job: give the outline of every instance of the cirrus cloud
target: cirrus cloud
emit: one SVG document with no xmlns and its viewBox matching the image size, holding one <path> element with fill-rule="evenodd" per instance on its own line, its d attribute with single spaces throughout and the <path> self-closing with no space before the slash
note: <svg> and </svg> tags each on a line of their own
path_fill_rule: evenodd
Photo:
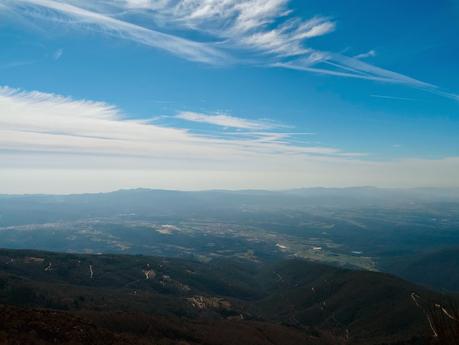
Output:
<svg viewBox="0 0 459 345">
<path fill-rule="evenodd" d="M 318 185 L 327 186 L 373 185 L 380 186 L 458 186 L 457 173 L 459 166 L 459 157 L 447 157 L 435 160 L 421 159 L 407 159 L 387 161 L 379 161 L 334 147 L 296 144 L 290 137 L 300 133 L 287 133 L 250 128 L 236 136 L 217 131 L 211 135 L 201 135 L 183 128 L 160 125 L 147 120 L 126 118 L 120 109 L 113 105 L 85 100 L 77 100 L 58 95 L 38 92 L 29 92 L 3 87 L 0 91 L 0 193 L 41 192 L 59 193 L 108 190 L 140 186 L 162 188 L 190 189 L 227 188 L 263 188 L 276 189 Z"/>
<path fill-rule="evenodd" d="M 271 122 L 271 123 L 261 120 L 249 120 L 224 114 L 216 114 L 212 115 L 194 112 L 186 111 L 182 111 L 175 117 L 180 119 L 193 122 L 204 123 L 218 126 L 230 128 L 247 129 L 252 130 L 269 129 L 280 126 Z"/>
<path fill-rule="evenodd" d="M 329 51 L 316 50 L 309 41 L 331 33 L 336 30 L 336 22 L 329 17 L 317 15 L 310 18 L 303 18 L 295 13 L 289 6 L 291 0 L 160 0 L 156 1 L 144 0 L 87 1 L 79 0 L 5 0 L 0 11 L 12 13 L 32 19 L 55 22 L 70 27 L 95 30 L 101 33 L 131 41 L 165 51 L 188 60 L 215 65 L 239 63 L 257 66 L 285 68 L 300 71 L 331 76 L 367 80 L 386 83 L 395 83 L 423 90 L 449 99 L 459 100 L 459 95 L 444 90 L 430 83 L 393 71 L 362 62 L 361 59 L 375 55 L 374 50 L 352 57 Z M 188 38 L 197 33 L 204 37 L 200 40 Z M 176 29 L 185 33 L 179 36 Z"/>
<path fill-rule="evenodd" d="M 4 150 L 37 152 L 35 151 L 97 155 L 113 155 L 154 158 L 180 159 L 184 157 L 200 160 L 204 157 L 210 161 L 221 161 L 233 156 L 242 159 L 260 155 L 268 156 L 279 153 L 290 155 L 317 154 L 339 155 L 343 153 L 340 149 L 325 147 L 309 147 L 288 144 L 288 134 L 270 133 L 270 139 L 266 140 L 267 132 L 251 132 L 248 138 L 230 138 L 223 132 L 216 132 L 211 136 L 199 135 L 184 128 L 161 126 L 146 120 L 126 118 L 117 107 L 106 103 L 83 100 L 76 100 L 58 95 L 33 91 L 29 92 L 3 87 L 0 91 L 0 146 Z M 252 129 L 268 129 L 263 123 L 230 116 L 212 116 L 189 112 L 182 112 L 178 116 L 184 119 L 201 122 L 213 123 L 219 126 Z"/>
</svg>

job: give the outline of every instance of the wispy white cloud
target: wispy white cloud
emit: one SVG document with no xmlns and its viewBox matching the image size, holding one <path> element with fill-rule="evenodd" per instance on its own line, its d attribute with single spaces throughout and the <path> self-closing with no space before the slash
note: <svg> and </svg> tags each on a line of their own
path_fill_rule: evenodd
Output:
<svg viewBox="0 0 459 345">
<path fill-rule="evenodd" d="M 273 123 L 268 123 L 267 121 L 257 120 L 249 120 L 245 119 L 224 114 L 216 114 L 212 115 L 188 111 L 184 111 L 179 113 L 176 117 L 183 120 L 194 122 L 205 123 L 218 126 L 230 128 L 246 129 L 253 130 L 268 129 L 280 126 Z"/>
<path fill-rule="evenodd" d="M 153 7 L 155 3 L 162 2 L 157 0 L 156 1 L 148 0 L 125 0 L 125 6 L 128 8 L 139 9 L 148 9 Z"/>
<path fill-rule="evenodd" d="M 289 0 L 206 0 L 202 1 L 186 0 L 179 1 L 161 1 L 150 4 L 151 15 L 157 22 L 162 23 L 166 26 L 171 24 L 184 28 L 207 33 L 219 40 L 222 40 L 220 46 L 228 48 L 241 48 L 275 55 L 286 56 L 298 55 L 310 51 L 304 44 L 305 40 L 325 35 L 335 30 L 335 23 L 327 18 L 318 16 L 308 19 L 302 19 L 292 15 L 292 11 L 288 8 Z M 129 2 L 123 6 L 132 9 L 133 4 Z M 142 1 L 140 8 L 145 9 L 146 4 Z"/>
<path fill-rule="evenodd" d="M 347 70 L 354 74 L 359 75 L 377 78 L 391 82 L 409 85 L 416 87 L 428 89 L 436 89 L 436 86 L 426 82 L 392 71 L 375 66 L 357 59 L 338 54 L 330 54 L 332 60 L 323 62 L 342 70 Z"/>
<path fill-rule="evenodd" d="M 316 17 L 306 21 L 295 19 L 284 22 L 273 29 L 241 34 L 235 37 L 231 37 L 234 42 L 246 48 L 255 49 L 264 53 L 272 54 L 278 58 L 314 53 L 313 49 L 305 46 L 304 41 L 308 39 L 325 35 L 335 30 L 335 24 L 326 18 Z"/>
<path fill-rule="evenodd" d="M 375 57 L 376 55 L 376 51 L 372 49 L 367 52 L 358 54 L 359 55 L 354 56 L 354 58 L 359 59 L 363 59 L 371 57 Z"/>
<path fill-rule="evenodd" d="M 92 28 L 114 36 L 125 38 L 142 44 L 166 51 L 193 61 L 215 64 L 224 61 L 226 57 L 224 53 L 205 43 L 197 42 L 176 36 L 164 33 L 136 24 L 110 16 L 110 13 L 103 13 L 90 10 L 77 6 L 73 5 L 71 1 L 63 2 L 52 0 L 6 0 L 11 9 L 16 9 L 27 15 L 44 19 L 63 22 L 67 25 L 70 25 L 87 28 Z M 105 2 L 100 1 L 101 5 Z"/>
<path fill-rule="evenodd" d="M 372 94 L 371 97 L 376 98 L 386 99 L 393 100 L 411 101 L 417 101 L 417 99 L 405 97 L 394 96 L 386 95 Z"/>
<path fill-rule="evenodd" d="M 314 48 L 312 40 L 331 33 L 337 28 L 333 19 L 322 16 L 315 16 L 311 18 L 300 18 L 289 6 L 290 0 L 144 0 L 117 0 L 113 1 L 97 0 L 89 2 L 82 0 L 4 0 L 4 6 L 12 12 L 29 17 L 55 21 L 73 27 L 97 30 L 106 34 L 133 41 L 148 46 L 163 50 L 186 59 L 211 64 L 236 63 L 278 67 L 331 76 L 400 84 L 430 92 L 442 97 L 459 100 L 459 95 L 445 91 L 433 84 L 396 72 L 367 63 L 361 60 L 376 55 L 374 50 L 351 57 L 332 52 L 320 51 Z M 205 41 L 197 41 L 177 35 L 177 27 L 181 33 L 189 31 L 202 34 L 206 37 Z"/>
<path fill-rule="evenodd" d="M 52 59 L 56 61 L 60 59 L 62 56 L 64 52 L 63 49 L 59 48 L 61 49 L 57 49 L 52 55 Z"/>
<path fill-rule="evenodd" d="M 210 160 L 221 160 L 230 157 L 248 158 L 257 155 L 269 155 L 280 153 L 291 155 L 313 154 L 338 156 L 344 153 L 340 149 L 325 147 L 310 147 L 290 145 L 286 139 L 289 135 L 271 133 L 271 139 L 267 141 L 267 131 L 261 134 L 254 132 L 251 137 L 234 139 L 223 135 L 203 136 L 195 134 L 186 129 L 155 125 L 152 121 L 125 119 L 118 108 L 101 102 L 75 100 L 57 95 L 35 92 L 25 92 L 8 88 L 0 88 L 0 95 L 0 147 L 5 150 L 60 152 L 85 154 L 116 155 L 149 157 L 201 159 L 205 157 Z M 211 123 L 221 126 L 259 130 L 268 128 L 263 123 L 230 116 L 213 116 L 184 111 L 178 116 L 187 120 Z"/>
<path fill-rule="evenodd" d="M 233 137 L 223 131 L 222 135 L 202 136 L 183 128 L 160 126 L 151 121 L 127 119 L 116 106 L 100 102 L 73 99 L 57 95 L 37 92 L 28 92 L 7 88 L 0 88 L 0 192 L 55 192 L 96 191 L 141 186 L 146 187 L 192 189 L 215 188 L 289 188 L 314 185 L 335 186 L 361 185 L 396 186 L 457 186 L 458 157 L 433 160 L 411 159 L 381 162 L 361 158 L 359 153 L 348 152 L 338 148 L 315 145 L 297 145 L 288 139 L 300 133 L 290 132 L 280 133 L 263 130 L 252 130 Z"/>
<path fill-rule="evenodd" d="M 328 52 L 314 52 L 308 57 L 291 60 L 287 62 L 280 62 L 274 63 L 270 66 L 310 72 L 314 73 L 342 77 L 369 80 L 387 83 L 401 84 L 415 88 L 421 89 L 433 93 L 437 93 L 441 92 L 437 86 L 408 76 L 372 65 L 355 58 L 349 57 L 339 54 Z"/>
</svg>

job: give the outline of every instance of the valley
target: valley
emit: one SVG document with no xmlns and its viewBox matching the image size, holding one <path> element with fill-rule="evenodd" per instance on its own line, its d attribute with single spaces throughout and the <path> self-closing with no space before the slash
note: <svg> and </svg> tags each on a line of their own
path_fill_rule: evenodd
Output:
<svg viewBox="0 0 459 345">
<path fill-rule="evenodd" d="M 305 190 L 285 192 L 244 191 L 236 192 L 215 191 L 203 192 L 182 192 L 147 190 L 134 190 L 92 195 L 0 197 L 0 242 L 4 248 L 46 250 L 73 253 L 107 253 L 177 257 L 205 262 L 218 258 L 234 258 L 257 262 L 268 262 L 285 258 L 301 258 L 339 266 L 394 273 L 416 282 L 422 282 L 423 273 L 408 274 L 404 262 L 434 251 L 453 250 L 459 246 L 459 194 L 438 190 L 436 198 L 426 200 L 422 191 L 385 190 L 357 188 L 346 190 Z M 431 279 L 425 283 L 435 288 L 458 289 L 459 279 L 455 278 L 457 283 L 442 284 L 442 280 Z M 25 216 L 16 214 L 24 206 L 30 210 Z"/>
</svg>

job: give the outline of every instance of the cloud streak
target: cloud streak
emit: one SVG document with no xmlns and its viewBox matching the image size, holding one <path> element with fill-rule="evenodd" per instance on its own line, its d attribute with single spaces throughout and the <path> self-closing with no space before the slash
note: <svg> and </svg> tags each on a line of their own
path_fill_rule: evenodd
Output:
<svg viewBox="0 0 459 345">
<path fill-rule="evenodd" d="M 377 55 L 375 50 L 372 49 L 367 52 L 359 54 L 355 56 L 354 57 L 354 58 L 359 59 L 363 59 L 371 57 L 375 57 Z"/>
<path fill-rule="evenodd" d="M 297 16 L 289 7 L 290 0 L 163 0 L 159 1 L 141 0 L 94 1 L 70 0 L 6 0 L 4 6 L 12 12 L 29 17 L 56 22 L 78 28 L 91 29 L 165 51 L 188 60 L 215 65 L 235 63 L 291 69 L 306 72 L 338 77 L 368 80 L 377 82 L 399 84 L 429 92 L 439 96 L 459 101 L 459 96 L 441 89 L 435 85 L 415 78 L 370 64 L 361 60 L 376 55 L 374 50 L 351 57 L 332 52 L 322 51 L 313 48 L 310 42 L 331 33 L 336 30 L 336 23 L 328 17 L 318 16 L 306 19 Z M 202 42 L 178 36 L 175 29 L 192 34 L 198 33 L 206 37 Z"/>
<path fill-rule="evenodd" d="M 188 121 L 208 124 L 222 127 L 252 130 L 269 129 L 280 126 L 273 123 L 269 123 L 266 121 L 259 120 L 255 121 L 232 116 L 223 114 L 210 115 L 196 112 L 185 111 L 180 113 L 175 117 L 177 118 Z"/>
<path fill-rule="evenodd" d="M 76 100 L 57 95 L 37 92 L 25 92 L 8 88 L 0 88 L 0 146 L 3 150 L 32 152 L 33 151 L 98 155 L 118 155 L 136 157 L 187 159 L 218 161 L 233 157 L 244 160 L 257 155 L 275 156 L 279 153 L 287 155 L 299 155 L 310 154 L 338 156 L 344 153 L 340 149 L 325 147 L 311 147 L 290 145 L 286 139 L 288 134 L 280 135 L 272 132 L 270 140 L 265 139 L 269 134 L 253 132 L 250 138 L 229 139 L 226 135 L 216 132 L 212 137 L 195 134 L 186 129 L 160 126 L 145 120 L 126 119 L 117 107 L 100 102 Z M 206 115 L 190 112 L 184 112 L 178 115 L 184 119 L 235 128 L 256 129 L 267 129 L 263 123 L 230 116 Z"/>
<path fill-rule="evenodd" d="M 362 61 L 356 58 L 349 57 L 339 54 L 328 52 L 315 52 L 306 58 L 301 58 L 285 62 L 274 63 L 270 66 L 281 68 L 286 68 L 290 69 L 310 72 L 319 74 L 376 81 L 386 83 L 401 84 L 412 87 L 435 93 L 441 92 L 435 85 L 418 80 L 405 75 L 375 66 Z"/>
<path fill-rule="evenodd" d="M 63 55 L 64 52 L 63 49 L 57 49 L 52 55 L 52 59 L 56 61 L 60 59 Z"/>
<path fill-rule="evenodd" d="M 369 97 L 384 99 L 394 100 L 411 101 L 418 101 L 417 99 L 405 97 L 393 96 L 385 95 L 373 94 Z"/>
<path fill-rule="evenodd" d="M 71 25 L 88 28 L 88 26 L 107 34 L 127 39 L 148 46 L 167 51 L 171 53 L 193 61 L 214 64 L 226 60 L 226 55 L 220 51 L 205 43 L 197 42 L 176 36 L 164 33 L 122 20 L 110 16 L 110 15 L 89 10 L 68 3 L 51 0 L 17 0 L 11 1 L 7 0 L 7 4 L 12 8 L 18 8 L 33 17 L 37 17 L 49 20 L 64 21 L 67 25 Z"/>
<path fill-rule="evenodd" d="M 57 95 L 38 92 L 29 92 L 3 87 L 0 91 L 0 193 L 11 192 L 50 192 L 97 191 L 140 186 L 146 187 L 190 189 L 223 188 L 289 188 L 314 185 L 335 186 L 359 185 L 396 186 L 439 186 L 457 186 L 458 157 L 433 160 L 408 159 L 395 161 L 381 162 L 361 158 L 360 154 L 344 151 L 338 148 L 313 145 L 298 145 L 289 140 L 300 133 L 280 133 L 251 129 L 232 137 L 225 133 L 203 136 L 182 128 L 161 126 L 150 121 L 129 119 L 115 106 L 101 102 L 73 99 Z M 232 117 L 233 128 L 238 129 L 238 124 L 246 125 L 244 119 Z"/>
</svg>

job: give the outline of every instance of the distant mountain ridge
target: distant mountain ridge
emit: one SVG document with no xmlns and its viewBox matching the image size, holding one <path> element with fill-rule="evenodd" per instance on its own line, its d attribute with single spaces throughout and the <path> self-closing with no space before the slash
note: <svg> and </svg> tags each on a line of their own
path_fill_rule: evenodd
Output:
<svg viewBox="0 0 459 345">
<path fill-rule="evenodd" d="M 152 213 L 168 215 L 197 215 L 211 211 L 228 212 L 239 211 L 245 208 L 255 210 L 309 209 L 317 207 L 352 208 L 373 207 L 396 208 L 400 206 L 413 208 L 434 203 L 459 203 L 459 189 L 384 189 L 365 187 L 356 188 L 320 188 L 300 189 L 285 191 L 201 191 L 191 192 L 183 191 L 143 189 L 123 190 L 106 193 L 62 195 L 0 195 L 0 226 L 6 226 L 16 224 L 36 223 L 72 219 L 83 216 L 110 216 L 114 214 L 138 213 L 147 215 Z M 24 219 L 24 209 L 27 209 L 28 217 Z"/>
</svg>

